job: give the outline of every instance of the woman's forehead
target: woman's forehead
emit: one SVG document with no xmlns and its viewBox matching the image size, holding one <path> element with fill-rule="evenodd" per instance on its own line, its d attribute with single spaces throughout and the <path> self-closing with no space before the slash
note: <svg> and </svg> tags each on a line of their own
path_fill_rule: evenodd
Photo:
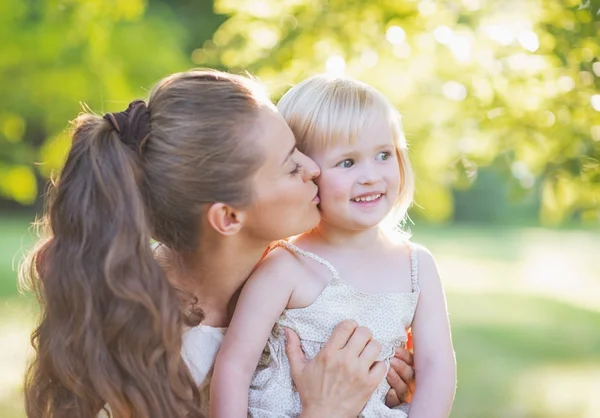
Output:
<svg viewBox="0 0 600 418">
<path fill-rule="evenodd" d="M 255 146 L 260 146 L 265 154 L 264 165 L 274 169 L 284 164 L 291 151 L 295 148 L 295 139 L 291 130 L 281 115 L 277 112 L 271 109 L 261 109 L 261 113 L 259 116 L 259 128 Z"/>
</svg>

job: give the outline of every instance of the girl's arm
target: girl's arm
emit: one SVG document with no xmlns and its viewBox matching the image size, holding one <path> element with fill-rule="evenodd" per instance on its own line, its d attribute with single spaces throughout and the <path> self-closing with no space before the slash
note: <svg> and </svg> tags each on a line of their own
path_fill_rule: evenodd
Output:
<svg viewBox="0 0 600 418">
<path fill-rule="evenodd" d="M 294 271 L 298 269 L 297 261 L 283 250 L 274 250 L 259 266 L 243 287 L 231 322 L 221 347 L 217 356 L 211 383 L 210 416 L 216 418 L 226 418 L 247 417 L 248 409 L 248 393 L 251 380 L 274 324 L 287 305 L 294 288 Z"/>
<path fill-rule="evenodd" d="M 293 275 L 301 270 L 298 260 L 284 250 L 276 249 L 266 258 L 244 286 L 237 304 L 233 318 L 217 357 L 211 384 L 210 417 L 247 417 L 248 392 L 251 379 L 274 323 L 287 304 L 297 279 Z M 370 331 L 350 319 L 337 325 L 328 341 L 311 362 L 304 357 L 298 336 L 292 331 L 286 329 L 286 352 L 290 362 L 292 377 L 300 394 L 303 410 L 299 418 L 344 418 L 358 415 L 384 376 L 386 369 L 382 362 L 376 361 L 382 346 L 374 340 Z"/>
<path fill-rule="evenodd" d="M 444 293 L 435 262 L 431 254 L 424 248 L 418 247 L 420 297 L 413 322 L 414 366 L 417 383 L 410 408 L 409 418 L 448 418 L 454 399 L 456 383 L 456 366 Z"/>
</svg>

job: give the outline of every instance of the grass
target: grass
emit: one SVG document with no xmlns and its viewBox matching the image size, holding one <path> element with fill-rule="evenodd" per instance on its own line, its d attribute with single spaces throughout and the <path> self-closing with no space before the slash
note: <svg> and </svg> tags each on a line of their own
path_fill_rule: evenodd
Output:
<svg viewBox="0 0 600 418">
<path fill-rule="evenodd" d="M 484 227 L 455 227 L 451 228 L 414 230 L 415 241 L 425 243 L 436 257 L 441 276 L 445 284 L 457 358 L 459 383 L 452 418 L 552 418 L 556 417 L 587 418 L 600 416 L 600 404 L 596 395 L 600 389 L 600 282 L 596 258 L 600 251 L 600 235 L 595 231 L 568 230 L 556 231 L 532 228 L 508 229 Z"/>
<path fill-rule="evenodd" d="M 0 218 L 0 299 L 12 297 L 17 294 L 17 285 L 15 272 L 24 253 L 31 245 L 34 241 L 34 236 L 29 230 L 29 219 L 14 216 L 10 217 L 5 216 Z"/>
<path fill-rule="evenodd" d="M 600 410 L 595 398 L 600 386 L 600 333 L 596 332 L 600 325 L 600 313 L 591 311 L 541 297 L 506 295 L 487 295 L 475 298 L 471 295 L 451 294 L 449 298 L 459 376 L 459 384 L 453 417 L 576 417 L 580 418 L 600 416 Z M 555 394 L 570 392 L 570 396 L 564 400 L 556 399 Z"/>
<path fill-rule="evenodd" d="M 590 418 L 600 416 L 600 402 L 596 395 L 600 390 L 600 274 L 597 268 L 597 256 L 600 252 L 600 234 L 596 231 L 526 228 L 508 229 L 485 226 L 470 227 L 414 228 L 414 240 L 428 246 L 436 257 L 439 269 L 446 288 L 458 365 L 459 384 L 452 418 Z M 2 340 L 0 347 L 0 409 L 3 418 L 22 418 L 21 378 L 26 360 L 31 353 L 27 346 L 34 315 L 29 299 L 16 294 L 15 274 L 12 268 L 15 253 L 32 243 L 27 231 L 27 220 L 16 218 L 0 218 L 0 333 Z"/>
</svg>

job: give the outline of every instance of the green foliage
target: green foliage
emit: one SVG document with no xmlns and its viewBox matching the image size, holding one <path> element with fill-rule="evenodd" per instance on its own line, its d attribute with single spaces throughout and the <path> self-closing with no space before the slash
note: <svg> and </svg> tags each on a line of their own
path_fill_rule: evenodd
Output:
<svg viewBox="0 0 600 418">
<path fill-rule="evenodd" d="M 195 65 L 250 72 L 259 76 L 278 98 L 291 84 L 318 72 L 344 73 L 362 79 L 383 91 L 401 111 L 418 178 L 416 216 L 435 222 L 465 215 L 455 212 L 466 203 L 457 201 L 476 180 L 482 167 L 492 167 L 499 180 L 487 190 L 491 201 L 499 196 L 542 200 L 537 215 L 549 225 L 574 220 L 593 222 L 600 220 L 600 80 L 600 47 L 596 39 L 600 26 L 600 3 L 596 0 L 513 0 L 492 2 L 480 0 L 408 0 L 404 1 L 338 0 L 218 0 L 212 2 L 145 0 L 41 0 L 28 2 L 5 0 L 0 6 L 0 96 L 0 193 L 0 197 L 29 205 L 40 195 L 35 186 L 62 163 L 69 141 L 65 124 L 81 110 L 80 101 L 99 111 L 121 109 L 163 75 Z"/>
<path fill-rule="evenodd" d="M 213 43 L 206 46 L 200 64 L 220 64 L 237 71 L 246 69 L 262 78 L 276 94 L 281 94 L 290 84 L 318 72 L 344 73 L 362 79 L 386 93 L 402 112 L 408 139 L 412 146 L 418 182 L 418 215 L 434 221 L 452 217 L 453 204 L 452 187 L 464 188 L 476 179 L 478 168 L 493 165 L 502 172 L 514 194 L 536 194 L 540 188 L 543 201 L 539 216 L 547 223 L 558 223 L 567 219 L 600 221 L 600 97 L 598 90 L 600 73 L 599 48 L 597 41 L 599 4 L 569 0 L 484 2 L 480 0 L 364 1 L 273 0 L 216 0 L 216 11 L 231 16 L 214 34 Z"/>
<path fill-rule="evenodd" d="M 127 101 L 145 94 L 140 86 L 148 86 L 167 73 L 189 67 L 180 45 L 185 38 L 185 29 L 178 26 L 174 16 L 165 8 L 157 10 L 154 15 L 144 15 L 146 4 L 145 0 L 111 1 L 90 0 L 70 1 L 51 0 L 26 2 L 18 0 L 4 0 L 0 6 L 0 37 L 4 40 L 0 52 L 0 103 L 0 195 L 23 204 L 31 204 L 37 197 L 36 176 L 40 174 L 47 177 L 53 169 L 60 167 L 70 140 L 65 130 L 68 121 L 74 118 L 81 109 L 82 101 L 99 111 L 116 110 L 126 105 Z"/>
</svg>

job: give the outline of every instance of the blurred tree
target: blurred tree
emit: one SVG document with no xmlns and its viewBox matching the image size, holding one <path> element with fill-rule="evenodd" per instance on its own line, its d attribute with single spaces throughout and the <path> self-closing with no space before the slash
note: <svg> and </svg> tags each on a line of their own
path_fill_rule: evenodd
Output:
<svg viewBox="0 0 600 418">
<path fill-rule="evenodd" d="M 81 101 L 98 111 L 116 110 L 125 106 L 128 100 L 141 95 L 141 86 L 148 86 L 167 73 L 190 67 L 181 46 L 185 43 L 186 29 L 177 24 L 176 18 L 169 9 L 158 4 L 153 14 L 144 15 L 146 4 L 145 0 L 51 0 L 39 1 L 3 0 L 0 4 L 0 79 L 0 115 L 0 196 L 26 205 L 34 202 L 38 196 L 36 177 L 40 174 L 45 177 L 62 163 L 69 141 L 65 128 L 81 109 Z"/>
<path fill-rule="evenodd" d="M 573 0 L 515 0 L 496 2 L 477 0 L 409 0 L 405 1 L 337 0 L 215 0 L 216 11 L 231 16 L 196 56 L 196 63 L 209 66 L 222 65 L 235 71 L 248 70 L 266 82 L 276 95 L 281 95 L 290 84 L 318 72 L 346 74 L 362 79 L 387 94 L 402 113 L 408 138 L 413 150 L 418 182 L 417 215 L 433 221 L 444 220 L 453 215 L 453 188 L 464 189 L 475 180 L 479 167 L 494 165 L 508 181 L 512 197 L 541 193 L 543 203 L 539 213 L 544 222 L 552 224 L 574 219 L 596 222 L 600 219 L 600 99 L 598 92 L 600 69 L 598 37 L 600 5 L 596 2 Z"/>
<path fill-rule="evenodd" d="M 0 122 L 0 197 L 30 205 L 39 194 L 35 178 L 44 177 L 61 164 L 69 141 L 65 132 L 66 121 L 74 117 L 83 101 L 96 111 L 118 110 L 165 74 L 195 65 L 215 67 L 239 72 L 247 70 L 261 78 L 278 98 L 291 84 L 318 72 L 346 74 L 362 79 L 384 92 L 401 111 L 412 152 L 418 180 L 416 215 L 432 221 L 444 221 L 469 204 L 455 199 L 467 199 L 481 167 L 492 167 L 495 174 L 473 190 L 471 203 L 500 197 L 542 199 L 538 215 L 548 224 L 572 219 L 596 222 L 600 219 L 600 119 L 599 0 L 510 0 L 498 2 L 479 0 L 409 0 L 403 1 L 343 0 L 149 0 L 119 0 L 5 0 L 0 3 Z"/>
</svg>

